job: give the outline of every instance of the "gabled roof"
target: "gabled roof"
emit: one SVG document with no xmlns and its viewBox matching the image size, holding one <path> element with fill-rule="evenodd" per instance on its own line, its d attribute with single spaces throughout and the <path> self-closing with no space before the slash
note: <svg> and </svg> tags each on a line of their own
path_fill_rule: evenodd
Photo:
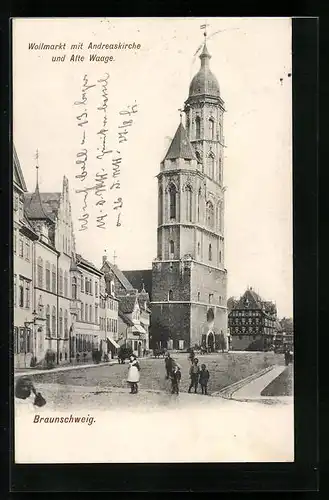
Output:
<svg viewBox="0 0 329 500">
<path fill-rule="evenodd" d="M 144 284 L 145 291 L 151 296 L 152 288 L 152 269 L 147 269 L 145 270 L 133 270 L 123 271 L 123 273 L 134 288 L 141 292 Z"/>
<path fill-rule="evenodd" d="M 103 274 L 101 270 L 97 268 L 94 264 L 82 257 L 81 254 L 76 254 L 76 262 L 78 267 L 80 263 L 86 266 L 87 266 L 95 271 L 100 274 Z"/>
<path fill-rule="evenodd" d="M 259 295 L 251 289 L 249 287 L 244 294 L 242 296 L 237 303 L 235 307 L 238 308 L 242 308 L 242 309 L 246 308 L 246 301 L 248 304 L 248 308 L 253 309 L 262 309 L 262 301 Z"/>
<path fill-rule="evenodd" d="M 189 160 L 196 159 L 191 145 L 189 140 L 185 129 L 182 123 L 180 123 L 166 155 L 164 159 L 176 159 L 181 158 Z"/>
<path fill-rule="evenodd" d="M 15 145 L 13 145 L 13 180 L 17 185 L 17 186 L 25 192 L 27 192 L 27 188 L 22 171 L 19 160 L 16 150 Z"/>
<path fill-rule="evenodd" d="M 25 211 L 29 219 L 34 220 L 47 220 L 54 221 L 52 214 L 47 210 L 47 205 L 43 204 L 42 196 L 37 185 L 34 193 L 26 193 L 25 198 L 25 204 L 24 202 Z"/>
<path fill-rule="evenodd" d="M 120 296 L 119 299 L 119 311 L 120 311 L 125 314 L 129 314 L 133 312 L 135 307 L 136 299 L 136 295 L 128 295 L 126 296 Z"/>
<path fill-rule="evenodd" d="M 106 275 L 107 270 L 112 271 L 113 273 L 120 282 L 125 289 L 125 290 L 129 291 L 133 291 L 135 289 L 132 285 L 121 270 L 115 265 L 110 263 L 109 261 L 105 261 L 101 269 Z"/>
</svg>

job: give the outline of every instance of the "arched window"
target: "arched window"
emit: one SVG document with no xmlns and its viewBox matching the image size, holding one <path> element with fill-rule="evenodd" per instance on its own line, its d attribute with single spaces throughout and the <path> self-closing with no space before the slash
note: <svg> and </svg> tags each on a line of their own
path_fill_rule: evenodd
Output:
<svg viewBox="0 0 329 500">
<path fill-rule="evenodd" d="M 215 174 L 215 158 L 213 154 L 214 153 L 210 153 L 207 158 L 207 175 L 211 178 L 213 179 Z"/>
<path fill-rule="evenodd" d="M 192 190 L 190 186 L 187 186 L 186 189 L 186 218 L 188 222 L 192 222 Z"/>
<path fill-rule="evenodd" d="M 55 265 L 52 265 L 52 292 L 55 293 L 56 293 L 56 269 Z"/>
<path fill-rule="evenodd" d="M 50 291 L 50 265 L 49 261 L 46 261 L 45 268 L 46 266 L 46 272 L 45 277 L 46 275 L 46 290 Z"/>
<path fill-rule="evenodd" d="M 56 308 L 54 305 L 52 308 L 52 334 L 55 335 L 56 335 Z"/>
<path fill-rule="evenodd" d="M 208 256 L 209 261 L 213 260 L 212 259 L 212 245 L 210 244 L 209 243 Z"/>
<path fill-rule="evenodd" d="M 158 220 L 159 225 L 163 223 L 163 190 L 161 186 L 160 185 L 159 192 L 158 209 L 158 216 L 159 222 Z"/>
<path fill-rule="evenodd" d="M 68 274 L 66 270 L 64 273 L 64 296 L 67 297 L 68 295 Z"/>
<path fill-rule="evenodd" d="M 72 299 L 77 299 L 77 279 L 78 278 L 74 277 L 72 279 Z"/>
<path fill-rule="evenodd" d="M 212 140 L 216 139 L 215 138 L 215 123 L 213 118 L 210 118 L 209 121 L 209 138 Z"/>
<path fill-rule="evenodd" d="M 65 310 L 64 317 L 64 337 L 67 338 L 68 338 L 68 312 L 69 311 Z"/>
<path fill-rule="evenodd" d="M 195 120 L 196 139 L 200 139 L 201 133 L 201 121 L 199 116 L 197 116 Z"/>
<path fill-rule="evenodd" d="M 206 217 L 207 225 L 209 228 L 213 228 L 214 224 L 214 209 L 213 205 L 209 200 L 206 205 Z"/>
<path fill-rule="evenodd" d="M 60 308 L 59 317 L 59 337 L 62 338 L 63 336 L 63 312 L 62 308 Z"/>
<path fill-rule="evenodd" d="M 170 259 L 174 258 L 174 242 L 172 239 L 169 244 L 169 247 Z"/>
<path fill-rule="evenodd" d="M 173 290 L 169 290 L 168 295 L 168 300 L 173 300 Z"/>
<path fill-rule="evenodd" d="M 43 288 L 43 259 L 40 257 L 39 257 L 37 262 L 38 278 L 38 287 Z"/>
<path fill-rule="evenodd" d="M 171 183 L 169 190 L 169 196 L 170 214 L 170 219 L 176 219 L 176 187 L 172 184 Z"/>
<path fill-rule="evenodd" d="M 50 316 L 50 307 L 48 304 L 46 307 L 46 335 L 50 336 L 51 334 Z"/>
<path fill-rule="evenodd" d="M 63 270 L 61 269 L 59 269 L 59 294 L 62 295 L 63 295 Z"/>
</svg>

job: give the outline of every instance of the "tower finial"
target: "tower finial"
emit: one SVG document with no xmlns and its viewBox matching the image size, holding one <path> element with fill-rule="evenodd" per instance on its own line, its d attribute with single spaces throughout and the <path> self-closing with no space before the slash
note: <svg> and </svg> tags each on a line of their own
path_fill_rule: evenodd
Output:
<svg viewBox="0 0 329 500">
<path fill-rule="evenodd" d="M 40 150 L 36 149 L 35 157 L 34 157 L 36 161 L 36 189 L 38 189 L 39 188 L 38 183 L 39 179 L 38 175 L 39 165 L 39 151 Z"/>
<path fill-rule="evenodd" d="M 201 25 L 200 28 L 201 29 L 205 30 L 204 31 L 203 36 L 204 34 L 204 41 L 206 44 L 207 36 L 207 26 L 208 28 L 209 24 L 207 24 L 207 19 L 205 23 L 206 24 Z"/>
</svg>

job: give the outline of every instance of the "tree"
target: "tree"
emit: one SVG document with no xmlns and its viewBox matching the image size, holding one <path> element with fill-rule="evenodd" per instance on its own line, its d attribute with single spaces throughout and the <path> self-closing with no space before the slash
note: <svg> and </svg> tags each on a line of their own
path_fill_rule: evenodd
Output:
<svg viewBox="0 0 329 500">
<path fill-rule="evenodd" d="M 283 330 L 286 334 L 291 335 L 293 334 L 294 327 L 293 322 L 293 318 L 289 318 L 283 317 L 280 321 L 281 326 Z"/>
</svg>

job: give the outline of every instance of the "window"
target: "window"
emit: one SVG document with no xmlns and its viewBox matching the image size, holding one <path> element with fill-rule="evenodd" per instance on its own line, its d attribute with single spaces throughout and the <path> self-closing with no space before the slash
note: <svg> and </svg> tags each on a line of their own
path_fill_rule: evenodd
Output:
<svg viewBox="0 0 329 500">
<path fill-rule="evenodd" d="M 59 337 L 62 338 L 63 336 L 63 312 L 62 308 L 60 308 L 59 319 Z"/>
<path fill-rule="evenodd" d="M 89 291 L 90 295 L 93 295 L 92 278 L 91 280 L 90 278 L 89 283 Z"/>
<path fill-rule="evenodd" d="M 46 307 L 46 335 L 49 336 L 51 335 L 50 322 L 50 307 L 48 304 Z"/>
<path fill-rule="evenodd" d="M 213 300 L 213 295 L 211 292 L 209 295 L 209 303 L 211 304 Z"/>
<path fill-rule="evenodd" d="M 30 261 L 30 240 L 26 238 L 25 245 L 25 259 L 28 261 Z"/>
<path fill-rule="evenodd" d="M 14 307 L 16 307 L 17 295 L 17 276 L 15 273 L 14 278 L 14 284 L 13 295 L 14 295 L 13 297 Z"/>
<path fill-rule="evenodd" d="M 81 277 L 81 292 L 84 292 L 84 279 L 85 278 Z"/>
<path fill-rule="evenodd" d="M 99 282 L 95 281 L 95 296 L 98 297 L 98 283 Z"/>
<path fill-rule="evenodd" d="M 173 291 L 171 290 L 169 290 L 168 295 L 168 300 L 173 300 Z"/>
<path fill-rule="evenodd" d="M 52 265 L 52 292 L 55 293 L 56 293 L 56 270 L 55 265 Z"/>
<path fill-rule="evenodd" d="M 54 305 L 52 308 L 52 334 L 55 335 L 56 335 L 56 308 Z"/>
<path fill-rule="evenodd" d="M 98 312 L 98 306 L 96 303 L 95 308 L 95 323 L 97 324 L 99 323 Z"/>
<path fill-rule="evenodd" d="M 214 140 L 215 134 L 214 135 L 215 129 L 215 124 L 213 118 L 210 118 L 209 121 L 209 138 L 212 140 Z"/>
<path fill-rule="evenodd" d="M 63 270 L 61 269 L 59 269 L 59 295 L 63 295 Z"/>
<path fill-rule="evenodd" d="M 200 247 L 200 242 L 198 242 L 197 249 L 198 256 L 200 256 L 200 249 L 201 245 Z"/>
<path fill-rule="evenodd" d="M 107 331 L 110 331 L 110 323 L 109 319 L 107 319 L 107 323 L 106 328 L 107 326 Z"/>
<path fill-rule="evenodd" d="M 24 241 L 22 236 L 20 236 L 19 239 L 19 256 L 23 258 L 24 256 Z"/>
<path fill-rule="evenodd" d="M 215 158 L 213 154 L 211 153 L 210 153 L 207 158 L 207 174 L 210 178 L 214 179 L 215 173 Z"/>
<path fill-rule="evenodd" d="M 206 205 L 206 214 L 207 226 L 211 228 L 213 228 L 214 224 L 214 209 L 213 205 L 209 200 Z"/>
<path fill-rule="evenodd" d="M 88 278 L 85 278 L 85 293 L 88 294 L 89 292 L 89 283 Z"/>
<path fill-rule="evenodd" d="M 76 277 L 73 277 L 72 280 L 72 299 L 77 299 L 77 281 Z"/>
<path fill-rule="evenodd" d="M 187 186 L 186 191 L 186 218 L 188 222 L 192 222 L 192 190 L 190 186 Z"/>
<path fill-rule="evenodd" d="M 201 131 L 201 121 L 199 116 L 197 116 L 195 120 L 196 139 L 200 139 Z"/>
<path fill-rule="evenodd" d="M 65 310 L 64 317 L 64 336 L 67 340 L 68 336 L 68 312 L 69 311 Z"/>
<path fill-rule="evenodd" d="M 84 321 L 84 305 L 85 304 L 81 303 L 81 321 Z"/>
<path fill-rule="evenodd" d="M 19 280 L 19 305 L 20 307 L 24 307 L 24 282 L 23 278 L 20 277 Z"/>
<path fill-rule="evenodd" d="M 197 151 L 195 152 L 196 158 L 198 163 L 202 163 L 202 161 L 201 156 L 199 151 Z"/>
<path fill-rule="evenodd" d="M 67 297 L 68 295 L 68 274 L 66 270 L 64 273 L 64 296 Z"/>
<path fill-rule="evenodd" d="M 220 250 L 219 255 L 219 261 L 221 264 L 222 260 L 222 253 Z"/>
<path fill-rule="evenodd" d="M 198 292 L 197 295 L 197 300 L 199 303 L 200 299 L 200 292 Z"/>
<path fill-rule="evenodd" d="M 174 256 L 174 241 L 172 240 L 170 240 L 169 245 L 169 249 L 170 255 L 169 257 L 171 260 Z"/>
<path fill-rule="evenodd" d="M 46 266 L 45 276 L 46 278 L 46 288 L 49 292 L 50 288 L 50 265 L 49 261 L 47 261 L 45 266 Z"/>
<path fill-rule="evenodd" d="M 19 217 L 21 221 L 23 218 L 23 214 L 24 210 L 22 209 L 24 208 L 23 205 L 23 201 L 21 200 L 19 200 Z"/>
<path fill-rule="evenodd" d="M 43 286 L 43 261 L 41 257 L 39 257 L 37 261 L 37 265 L 38 281 L 38 287 L 42 288 Z"/>
<path fill-rule="evenodd" d="M 17 230 L 15 227 L 13 237 L 13 242 L 14 252 L 16 255 L 17 249 Z"/>
<path fill-rule="evenodd" d="M 218 182 L 221 183 L 222 177 L 222 162 L 221 158 L 219 158 L 218 163 Z"/>
<path fill-rule="evenodd" d="M 176 217 L 176 187 L 172 184 L 169 189 L 170 213 L 170 219 L 175 219 Z"/>
<path fill-rule="evenodd" d="M 25 306 L 28 310 L 30 307 L 30 294 L 31 296 L 30 289 L 30 283 L 31 282 L 27 281 L 25 283 Z"/>
<path fill-rule="evenodd" d="M 90 305 L 89 308 L 89 320 L 92 324 L 93 320 L 93 316 L 92 305 Z"/>
<path fill-rule="evenodd" d="M 160 185 L 159 192 L 158 210 L 158 222 L 160 226 L 163 222 L 163 191 L 161 186 Z"/>
<path fill-rule="evenodd" d="M 212 259 L 212 246 L 213 245 L 209 244 L 208 255 L 208 260 L 211 261 Z"/>
<path fill-rule="evenodd" d="M 14 198 L 13 202 L 14 201 L 13 205 L 14 211 L 18 211 L 19 203 L 19 197 L 18 193 L 16 193 L 14 194 Z"/>
<path fill-rule="evenodd" d="M 88 322 L 88 304 L 85 304 L 85 321 Z"/>
</svg>

